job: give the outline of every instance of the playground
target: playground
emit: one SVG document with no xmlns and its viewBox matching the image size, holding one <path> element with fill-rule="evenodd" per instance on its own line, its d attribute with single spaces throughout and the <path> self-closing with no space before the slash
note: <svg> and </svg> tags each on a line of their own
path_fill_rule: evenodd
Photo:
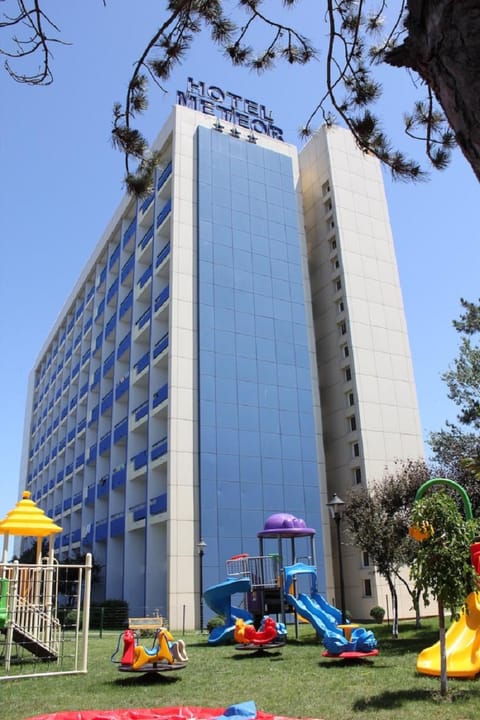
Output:
<svg viewBox="0 0 480 720">
<path fill-rule="evenodd" d="M 212 629 L 208 639 L 209 645 L 220 645 L 236 639 L 240 649 L 245 649 L 245 645 L 252 649 L 271 648 L 285 643 L 287 635 L 287 618 L 293 618 L 295 636 L 298 640 L 299 621 L 310 623 L 318 638 L 322 639 L 325 649 L 324 656 L 342 659 L 358 659 L 378 654 L 377 641 L 372 631 L 348 622 L 342 615 L 339 609 L 330 604 L 318 590 L 315 560 L 315 530 L 307 527 L 303 520 L 287 513 L 277 513 L 268 517 L 262 530 L 258 532 L 259 556 L 240 554 L 229 559 L 226 564 L 227 580 L 204 590 L 204 599 L 208 607 L 216 614 L 225 618 L 225 624 Z M 274 622 L 264 614 L 275 613 L 280 619 L 274 631 Z M 232 605 L 232 597 L 243 595 L 242 606 Z M 266 553 L 266 545 L 273 543 L 274 552 Z M 266 633 L 264 627 L 268 621 L 271 632 Z M 252 628 L 259 625 L 259 632 L 251 632 Z M 300 558 L 307 558 L 309 562 L 303 562 Z"/>
<path fill-rule="evenodd" d="M 89 641 L 89 672 L 85 675 L 42 677 L 2 684 L 2 711 L 6 720 L 23 720 L 44 714 L 71 711 L 108 710 L 114 708 L 144 709 L 179 706 L 213 708 L 225 708 L 234 703 L 252 699 L 260 711 L 289 717 L 314 718 L 321 720 L 386 720 L 421 720 L 433 716 L 437 720 L 477 720 L 480 703 L 480 683 L 476 681 L 451 680 L 454 702 L 441 702 L 438 698 L 438 678 L 416 674 L 415 663 L 420 651 L 434 643 L 438 637 L 438 623 L 433 619 L 425 622 L 421 630 L 415 630 L 412 622 L 401 623 L 399 640 L 391 639 L 391 627 L 386 623 L 372 626 L 381 651 L 378 657 L 349 663 L 322 657 L 323 646 L 317 639 L 310 624 L 301 623 L 298 642 L 292 635 L 282 649 L 261 654 L 238 652 L 234 643 L 212 647 L 207 644 L 207 635 L 193 632 L 184 635 L 188 658 L 187 667 L 182 671 L 155 675 L 120 672 L 109 660 L 117 644 L 118 632 L 91 633 Z M 116 720 L 113 715 L 105 713 L 109 720 Z"/>
<path fill-rule="evenodd" d="M 23 678 L 46 674 L 87 673 L 88 647 L 88 632 L 80 626 L 88 628 L 89 622 L 91 571 L 91 556 L 87 556 L 85 565 L 73 564 L 61 565 L 54 559 L 55 537 L 60 535 L 62 528 L 54 523 L 32 500 L 29 492 L 25 491 L 22 498 L 0 523 L 0 532 L 3 536 L 3 550 L 0 565 L 0 680 Z M 34 562 L 21 564 L 17 561 L 8 562 L 10 536 L 32 538 L 35 557 Z M 49 554 L 41 555 L 46 541 Z"/>
<path fill-rule="evenodd" d="M 418 630 L 405 622 L 399 639 L 392 640 L 388 624 L 362 628 L 346 622 L 318 591 L 313 543 L 304 561 L 297 554 L 295 544 L 298 537 L 311 541 L 315 532 L 295 517 L 282 514 L 268 518 L 259 536 L 259 556 L 240 555 L 227 560 L 225 581 L 204 591 L 205 601 L 217 612 L 221 606 L 226 623 L 210 635 L 189 632 L 180 640 L 164 627 L 155 633 L 151 647 L 126 631 L 81 642 L 78 625 L 74 631 L 76 654 L 88 659 L 89 673 L 81 667 L 62 671 L 66 631 L 59 619 L 60 574 L 50 555 L 26 566 L 6 562 L 6 537 L 2 567 L 2 635 L 12 642 L 12 651 L 4 640 L 3 658 L 7 673 L 16 665 L 29 668 L 33 662 L 47 665 L 48 672 L 18 674 L 28 682 L 28 692 L 18 693 L 18 683 L 3 683 L 2 713 L 9 720 L 133 720 L 153 720 L 161 717 L 212 720 L 217 717 L 265 720 L 315 719 L 346 720 L 360 712 L 363 718 L 393 717 L 397 720 L 421 720 L 430 712 L 439 720 L 452 719 L 451 708 L 439 703 L 435 673 L 422 668 L 422 658 L 435 659 L 438 627 L 434 619 Z M 464 664 L 468 658 L 468 673 L 450 673 L 454 681 L 452 696 L 463 720 L 477 718 L 480 684 L 464 680 L 476 678 L 480 631 L 477 595 L 467 598 L 470 610 L 450 625 L 448 647 L 451 657 Z M 78 608 L 86 590 L 80 567 L 74 584 Z M 471 544 L 472 564 L 479 565 L 480 546 Z M 266 553 L 263 546 L 266 537 L 276 543 L 276 552 Z M 239 608 L 232 603 L 233 595 L 243 595 L 245 607 Z M 37 538 L 53 535 L 51 526 L 41 535 L 41 522 L 36 526 Z M 21 513 L 3 526 L 13 532 Z M 261 647 L 274 652 L 248 653 L 238 651 Z M 113 673 L 108 657 L 118 664 L 122 673 Z M 32 509 L 29 499 L 23 497 L 21 510 Z M 29 653 L 28 657 L 12 654 L 20 648 Z M 172 673 L 165 670 L 182 669 L 183 673 Z"/>
</svg>

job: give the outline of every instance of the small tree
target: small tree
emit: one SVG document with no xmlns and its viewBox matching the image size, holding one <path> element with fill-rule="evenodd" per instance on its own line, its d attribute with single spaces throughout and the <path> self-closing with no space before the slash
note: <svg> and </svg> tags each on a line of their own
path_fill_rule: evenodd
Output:
<svg viewBox="0 0 480 720">
<path fill-rule="evenodd" d="M 411 511 L 418 489 L 431 475 L 424 461 L 411 461 L 401 463 L 396 472 L 385 475 L 383 479 L 368 488 L 363 486 L 354 488 L 347 497 L 345 514 L 348 528 L 354 544 L 367 552 L 378 571 L 386 580 L 391 593 L 393 612 L 392 635 L 398 637 L 398 600 L 395 579 L 399 580 L 405 587 L 409 594 L 416 612 L 417 627 L 420 623 L 418 605 L 419 593 L 413 585 L 409 584 L 402 569 L 409 564 L 416 548 L 408 533 Z"/>
<path fill-rule="evenodd" d="M 447 676 L 445 626 L 445 609 L 450 610 L 453 617 L 458 618 L 460 609 L 465 606 L 465 598 L 475 587 L 476 573 L 470 562 L 469 548 L 473 538 L 478 530 L 478 523 L 471 518 L 463 519 L 454 501 L 443 489 L 427 497 L 422 497 L 415 503 L 412 514 L 413 535 L 420 541 L 411 569 L 412 576 L 427 606 L 431 597 L 436 598 L 438 605 L 440 652 L 441 692 L 443 696 L 447 694 Z"/>
</svg>

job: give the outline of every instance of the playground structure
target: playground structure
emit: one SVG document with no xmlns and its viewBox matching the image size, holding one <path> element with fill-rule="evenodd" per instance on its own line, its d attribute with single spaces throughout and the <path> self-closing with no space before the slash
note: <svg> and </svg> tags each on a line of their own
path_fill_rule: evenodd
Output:
<svg viewBox="0 0 480 720">
<path fill-rule="evenodd" d="M 452 623 L 445 634 L 447 677 L 456 678 L 468 678 L 472 679 L 480 673 L 480 592 L 471 592 L 465 600 L 465 607 L 462 611 L 459 618 Z M 419 673 L 434 676 L 441 676 L 440 640 L 431 646 L 421 651 L 417 659 L 416 668 Z M 444 478 L 434 478 L 424 483 L 417 492 L 415 500 L 419 500 L 432 485 L 440 484 L 452 487 L 461 495 L 464 505 L 466 519 L 472 519 L 473 515 L 470 500 L 464 489 L 454 481 Z M 480 542 L 473 541 L 470 548 L 470 554 L 472 565 L 480 576 Z M 428 527 L 418 528 L 410 528 L 410 535 L 420 542 L 429 537 Z"/>
<path fill-rule="evenodd" d="M 83 610 L 83 627 L 88 629 L 90 600 L 91 556 L 87 556 L 85 565 L 59 565 L 54 558 L 54 537 L 63 530 L 41 511 L 30 498 L 30 493 L 26 491 L 15 507 L 0 523 L 0 534 L 4 535 L 3 555 L 0 564 L 0 680 L 22 677 L 87 671 L 88 631 L 81 629 L 80 614 Z M 9 535 L 36 538 L 35 563 L 7 562 Z M 42 558 L 42 542 L 49 538 L 48 557 Z M 66 604 L 64 608 L 59 607 L 58 602 L 60 595 Z"/>
<path fill-rule="evenodd" d="M 268 614 L 278 615 L 285 628 L 287 615 L 293 613 L 297 638 L 299 618 L 309 622 L 323 642 L 328 656 L 337 657 L 360 657 L 378 653 L 377 643 L 373 633 L 357 626 L 343 623 L 340 611 L 328 603 L 318 592 L 314 540 L 315 530 L 307 528 L 304 521 L 286 513 L 277 513 L 268 518 L 262 531 L 258 533 L 260 551 L 258 556 L 243 554 L 232 557 L 226 562 L 227 580 L 204 590 L 204 601 L 216 614 L 225 617 L 225 624 L 212 629 L 208 641 L 210 645 L 222 644 L 235 639 L 237 622 L 242 629 L 249 624 L 255 625 Z M 245 607 L 232 606 L 232 595 L 243 594 L 245 598 Z M 268 554 L 264 553 L 266 540 L 274 540 L 276 552 Z M 303 543 L 304 556 L 298 556 L 297 547 L 299 538 Z M 283 561 L 288 558 L 292 561 L 289 565 Z M 305 563 L 302 558 L 311 562 Z"/>
<path fill-rule="evenodd" d="M 175 641 L 170 632 L 165 627 L 160 627 L 156 630 L 153 644 L 151 648 L 147 648 L 139 643 L 139 633 L 131 629 L 125 630 L 119 637 L 116 649 L 111 657 L 111 661 L 119 665 L 118 670 L 124 672 L 155 673 L 185 669 L 188 660 L 184 640 Z M 123 639 L 123 650 L 121 658 L 118 662 L 116 658 L 120 650 L 120 643 Z"/>
</svg>

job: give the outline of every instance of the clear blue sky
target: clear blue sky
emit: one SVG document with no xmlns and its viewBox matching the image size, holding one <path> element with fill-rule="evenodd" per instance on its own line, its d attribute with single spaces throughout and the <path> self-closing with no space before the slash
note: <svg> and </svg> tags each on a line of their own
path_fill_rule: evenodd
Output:
<svg viewBox="0 0 480 720">
<path fill-rule="evenodd" d="M 122 196 L 123 158 L 110 144 L 111 112 L 114 101 L 123 99 L 129 71 L 157 23 L 154 12 L 159 2 L 136 3 L 133 15 L 131 0 L 113 0 L 104 8 L 101 0 L 85 3 L 50 0 L 47 8 L 62 29 L 62 37 L 73 45 L 54 47 L 54 85 L 42 89 L 16 85 L 4 72 L 0 72 L 1 111 L 0 159 L 2 174 L 0 225 L 1 250 L 0 283 L 2 350 L 0 354 L 1 408 L 0 454 L 1 468 L 0 519 L 14 506 L 17 496 L 28 375 L 66 299 Z M 451 167 L 420 186 L 394 182 L 384 173 L 412 352 L 424 436 L 455 417 L 455 408 L 446 396 L 446 389 L 440 377 L 457 353 L 458 339 L 451 322 L 460 313 L 459 297 L 475 300 L 480 296 L 478 277 L 480 254 L 478 247 L 479 186 L 466 162 L 458 152 Z M 261 76 L 231 67 L 204 38 L 168 82 L 168 95 L 152 90 L 150 109 L 141 127 L 152 141 L 189 75 L 267 104 L 288 141 L 298 144 L 298 129 L 308 116 L 323 85 L 320 63 L 300 70 L 280 65 L 274 72 Z M 392 69 L 385 77 L 387 91 L 384 105 L 385 125 L 392 128 L 412 98 L 412 83 L 404 72 Z M 321 23 L 317 0 L 305 0 L 297 13 L 306 36 Z M 11 1 L 1 4 L 0 11 L 14 5 Z"/>
</svg>

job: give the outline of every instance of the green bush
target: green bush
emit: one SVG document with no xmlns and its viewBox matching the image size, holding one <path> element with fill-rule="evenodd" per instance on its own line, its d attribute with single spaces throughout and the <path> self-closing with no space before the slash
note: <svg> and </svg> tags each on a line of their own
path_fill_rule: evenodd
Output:
<svg viewBox="0 0 480 720">
<path fill-rule="evenodd" d="M 370 615 L 376 623 L 382 623 L 385 613 L 385 609 L 380 606 L 374 606 L 370 611 Z"/>
<path fill-rule="evenodd" d="M 214 628 L 222 626 L 225 624 L 225 618 L 219 615 L 218 615 L 214 617 L 210 619 L 209 619 L 206 626 L 208 633 L 210 633 Z"/>
</svg>

